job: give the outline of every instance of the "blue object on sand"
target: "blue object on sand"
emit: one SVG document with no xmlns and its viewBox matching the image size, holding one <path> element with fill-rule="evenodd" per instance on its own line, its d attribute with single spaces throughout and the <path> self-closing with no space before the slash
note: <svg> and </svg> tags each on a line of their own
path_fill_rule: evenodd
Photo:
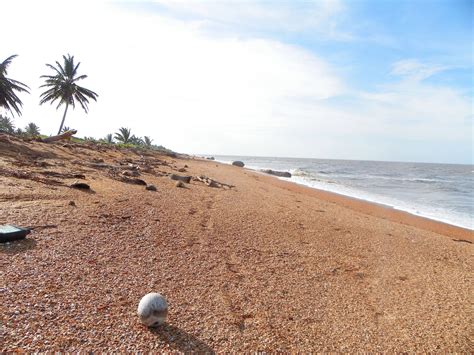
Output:
<svg viewBox="0 0 474 355">
<path fill-rule="evenodd" d="M 27 228 L 23 228 L 11 225 L 0 225 L 0 243 L 8 242 L 23 239 L 31 232 L 31 230 Z"/>
</svg>

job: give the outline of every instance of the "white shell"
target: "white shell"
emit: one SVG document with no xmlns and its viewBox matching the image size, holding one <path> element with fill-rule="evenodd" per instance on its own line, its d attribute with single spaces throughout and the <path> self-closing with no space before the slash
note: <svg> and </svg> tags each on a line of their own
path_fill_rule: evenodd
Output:
<svg viewBox="0 0 474 355">
<path fill-rule="evenodd" d="M 142 323 L 149 327 L 154 327 L 163 324 L 166 320 L 168 309 L 168 305 L 166 300 L 163 296 L 158 293 L 149 293 L 140 300 L 138 307 L 138 314 Z"/>
</svg>

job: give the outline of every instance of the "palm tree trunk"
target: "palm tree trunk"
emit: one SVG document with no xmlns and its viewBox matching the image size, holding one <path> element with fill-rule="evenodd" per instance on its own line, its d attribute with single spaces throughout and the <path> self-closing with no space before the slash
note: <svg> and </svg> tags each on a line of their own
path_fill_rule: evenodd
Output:
<svg viewBox="0 0 474 355">
<path fill-rule="evenodd" d="M 58 133 L 58 135 L 61 133 L 64 123 L 68 108 L 69 104 L 67 101 L 65 109 L 61 123 Z"/>
</svg>

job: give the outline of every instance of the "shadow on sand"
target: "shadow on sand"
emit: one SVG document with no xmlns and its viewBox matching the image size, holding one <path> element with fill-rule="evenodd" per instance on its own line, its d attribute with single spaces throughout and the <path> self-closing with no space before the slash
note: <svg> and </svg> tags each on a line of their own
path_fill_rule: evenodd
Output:
<svg viewBox="0 0 474 355">
<path fill-rule="evenodd" d="M 27 237 L 27 238 L 15 241 L 3 243 L 0 243 L 0 251 L 1 253 L 10 254 L 14 254 L 21 253 L 34 248 L 36 246 L 37 242 L 33 239 Z"/>
<path fill-rule="evenodd" d="M 214 354 L 215 352 L 212 348 L 202 341 L 191 334 L 181 329 L 169 324 L 165 324 L 155 328 L 150 328 L 150 331 L 162 340 L 168 344 L 174 349 L 178 351 L 187 353 L 191 352 L 195 353 L 196 352 L 210 354 Z"/>
</svg>

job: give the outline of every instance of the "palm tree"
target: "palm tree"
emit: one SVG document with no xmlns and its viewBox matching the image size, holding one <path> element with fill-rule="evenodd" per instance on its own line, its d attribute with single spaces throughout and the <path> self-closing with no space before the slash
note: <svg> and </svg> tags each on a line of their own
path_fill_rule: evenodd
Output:
<svg viewBox="0 0 474 355">
<path fill-rule="evenodd" d="M 138 137 L 134 135 L 130 138 L 129 142 L 132 144 L 136 145 L 141 146 L 145 144 L 142 138 L 140 137 Z"/>
<path fill-rule="evenodd" d="M 118 141 L 125 144 L 130 143 L 132 138 L 131 133 L 131 129 L 123 127 L 122 126 L 119 130 L 119 132 L 115 133 L 115 137 L 114 138 Z"/>
<path fill-rule="evenodd" d="M 35 123 L 31 122 L 25 127 L 24 132 L 26 135 L 33 136 L 38 136 L 40 135 L 40 131 L 39 126 L 38 127 Z"/>
<path fill-rule="evenodd" d="M 0 131 L 1 131 L 13 134 L 15 130 L 15 127 L 12 120 L 8 117 L 3 117 L 5 116 L 0 115 Z"/>
<path fill-rule="evenodd" d="M 3 61 L 0 65 L 0 107 L 4 107 L 5 109 L 9 111 L 13 114 L 14 110 L 19 117 L 21 113 L 22 102 L 16 94 L 15 91 L 21 92 L 25 92 L 29 93 L 28 86 L 18 81 L 8 78 L 7 77 L 7 70 L 12 61 L 18 55 L 12 55 Z"/>
<path fill-rule="evenodd" d="M 62 104 L 65 104 L 65 108 L 58 134 L 61 132 L 69 106 L 71 104 L 74 110 L 76 102 L 77 100 L 86 113 L 88 112 L 88 107 L 89 99 L 97 100 L 98 95 L 93 91 L 77 85 L 76 82 L 87 78 L 87 75 L 82 75 L 78 76 L 77 70 L 81 62 L 74 64 L 74 56 L 69 55 L 67 57 L 63 55 L 63 65 L 56 61 L 56 67 L 50 64 L 45 65 L 56 72 L 54 75 L 42 75 L 41 78 L 45 78 L 45 84 L 40 87 L 47 87 L 48 89 L 41 94 L 40 104 L 51 102 L 51 104 L 57 100 L 60 100 L 56 108 L 58 109 Z"/>
<path fill-rule="evenodd" d="M 145 136 L 143 138 L 145 146 L 149 148 L 151 147 L 153 139 L 149 138 L 151 137 Z"/>
<path fill-rule="evenodd" d="M 107 134 L 103 140 L 106 143 L 111 144 L 115 143 L 113 141 L 113 135 L 111 134 Z"/>
</svg>

